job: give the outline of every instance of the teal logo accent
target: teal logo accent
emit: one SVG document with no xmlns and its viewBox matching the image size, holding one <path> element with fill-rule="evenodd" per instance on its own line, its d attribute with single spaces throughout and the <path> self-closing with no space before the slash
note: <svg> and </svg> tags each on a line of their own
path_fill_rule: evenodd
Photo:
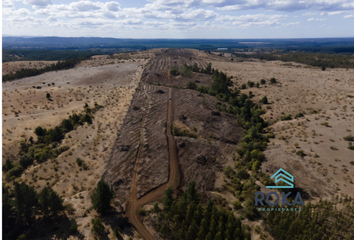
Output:
<svg viewBox="0 0 354 240">
<path fill-rule="evenodd" d="M 287 184 L 289 184 L 286 186 L 266 186 L 266 188 L 294 188 L 294 183 L 293 185 L 294 179 L 294 177 L 290 174 L 281 168 L 271 177 L 271 179 L 275 178 L 275 183 L 279 183 L 277 182 L 282 181 Z"/>
</svg>

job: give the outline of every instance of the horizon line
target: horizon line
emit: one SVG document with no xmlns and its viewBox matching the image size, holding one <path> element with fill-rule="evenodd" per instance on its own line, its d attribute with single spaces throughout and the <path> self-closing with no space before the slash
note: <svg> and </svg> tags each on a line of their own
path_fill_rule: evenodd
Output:
<svg viewBox="0 0 354 240">
<path fill-rule="evenodd" d="M 21 36 L 2 34 L 2 38 L 7 37 L 29 38 L 41 38 L 39 37 L 48 38 L 55 38 L 53 37 L 60 38 L 98 38 L 105 39 L 103 38 L 118 39 L 127 39 L 146 40 L 146 39 L 151 40 L 155 39 L 162 40 L 244 40 L 249 39 L 253 40 L 257 39 L 259 40 L 266 39 L 270 40 L 275 39 L 289 39 L 287 40 L 296 39 L 354 39 L 354 35 L 353 37 L 309 37 L 289 38 L 284 37 L 282 38 L 232 38 L 125 38 L 109 37 L 105 37 L 85 36 L 72 37 L 52 36 Z"/>
</svg>

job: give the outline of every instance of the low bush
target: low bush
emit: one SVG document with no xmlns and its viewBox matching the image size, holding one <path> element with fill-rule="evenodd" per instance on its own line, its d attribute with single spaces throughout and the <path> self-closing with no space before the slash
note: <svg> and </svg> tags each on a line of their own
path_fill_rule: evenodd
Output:
<svg viewBox="0 0 354 240">
<path fill-rule="evenodd" d="M 292 120 L 292 115 L 291 114 L 287 114 L 289 115 L 281 116 L 280 119 L 282 121 Z"/>
</svg>

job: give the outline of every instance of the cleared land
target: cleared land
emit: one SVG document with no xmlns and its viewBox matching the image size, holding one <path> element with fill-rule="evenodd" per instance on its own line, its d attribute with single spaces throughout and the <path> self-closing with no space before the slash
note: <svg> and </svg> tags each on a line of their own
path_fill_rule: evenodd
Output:
<svg viewBox="0 0 354 240">
<path fill-rule="evenodd" d="M 142 81 L 135 94 L 119 135 L 114 145 L 103 179 L 112 184 L 117 196 L 117 201 L 128 217 L 130 221 L 137 229 L 138 233 L 146 239 L 153 239 L 152 234 L 141 222 L 138 215 L 139 208 L 144 205 L 152 202 L 161 200 L 166 189 L 170 186 L 174 189 L 185 189 L 189 181 L 194 180 L 198 189 L 207 195 L 214 187 L 216 177 L 215 170 L 219 172 L 225 167 L 226 159 L 231 158 L 230 153 L 234 150 L 241 135 L 241 130 L 231 118 L 225 114 L 218 112 L 215 108 L 216 98 L 209 96 L 204 96 L 195 91 L 178 89 L 148 84 L 144 82 L 155 83 L 162 80 L 166 86 L 182 85 L 178 78 L 171 77 L 168 73 L 174 64 L 173 59 L 177 59 L 181 65 L 185 64 L 194 65 L 193 59 L 202 66 L 206 66 L 206 62 L 200 63 L 191 50 L 163 50 L 150 63 L 142 75 Z M 194 131 L 197 138 L 189 141 L 187 137 L 173 137 L 172 132 L 173 126 L 182 130 L 186 129 Z M 205 76 L 211 85 L 211 76 Z M 230 130 L 234 132 L 233 136 L 228 134 Z M 194 80 L 192 75 L 188 80 Z M 216 162 L 216 167 L 211 166 Z"/>
</svg>

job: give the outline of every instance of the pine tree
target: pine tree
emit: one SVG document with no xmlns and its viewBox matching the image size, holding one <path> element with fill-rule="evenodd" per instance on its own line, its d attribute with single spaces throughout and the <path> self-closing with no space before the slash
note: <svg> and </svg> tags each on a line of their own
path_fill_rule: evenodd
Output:
<svg viewBox="0 0 354 240">
<path fill-rule="evenodd" d="M 205 240 L 213 240 L 212 236 L 213 235 L 209 232 L 206 237 Z"/>
<path fill-rule="evenodd" d="M 198 226 L 200 225 L 202 218 L 202 209 L 199 209 L 198 206 L 194 213 L 194 220 Z M 201 204 L 197 205 L 200 206 L 200 205 Z"/>
<path fill-rule="evenodd" d="M 91 200 L 92 200 L 93 208 L 97 210 L 100 213 L 104 213 L 111 208 L 110 203 L 111 199 L 115 198 L 114 197 L 114 192 L 111 186 L 111 189 L 108 184 L 102 180 L 100 180 L 97 185 L 96 190 L 95 188 L 96 192 L 92 195 Z"/>
<path fill-rule="evenodd" d="M 191 201 L 197 202 L 198 200 L 197 189 L 195 187 L 195 183 L 196 182 L 192 181 L 190 183 L 189 181 L 187 192 L 187 201 L 189 202 L 193 202 Z"/>
<path fill-rule="evenodd" d="M 234 238 L 244 239 L 244 237 L 241 230 L 239 229 L 241 228 L 236 228 L 234 235 Z"/>
<path fill-rule="evenodd" d="M 162 226 L 160 230 L 160 231 L 162 235 L 166 235 L 168 231 L 168 228 L 166 222 L 162 225 Z"/>
<path fill-rule="evenodd" d="M 3 236 L 5 235 L 7 231 L 7 227 L 12 225 L 12 221 L 13 210 L 11 198 L 9 197 L 9 193 L 7 189 L 3 184 L 2 202 L 2 216 L 3 216 L 2 220 L 2 224 Z"/>
<path fill-rule="evenodd" d="M 223 240 L 223 238 L 221 232 L 218 232 L 215 237 L 215 240 Z"/>
<path fill-rule="evenodd" d="M 48 188 L 46 187 L 44 187 L 41 192 L 40 191 L 38 198 L 39 196 L 39 203 L 40 209 L 44 217 L 45 218 L 49 217 L 50 211 L 50 192 Z"/>
<path fill-rule="evenodd" d="M 155 202 L 153 208 L 155 213 L 157 213 L 159 210 L 158 204 L 159 203 Z"/>
<path fill-rule="evenodd" d="M 188 207 L 186 219 L 188 224 L 192 222 L 194 215 L 195 209 L 196 211 L 196 207 L 195 203 L 191 203 L 193 204 L 190 204 L 189 209 Z"/>
<path fill-rule="evenodd" d="M 77 228 L 78 226 L 76 221 L 74 218 L 70 220 L 70 224 L 69 231 L 71 233 L 75 233 L 77 232 Z"/>
<path fill-rule="evenodd" d="M 92 222 L 92 227 L 91 231 L 99 236 L 100 236 L 104 233 L 105 229 L 102 223 L 100 218 L 96 217 L 95 219 L 92 219 L 91 224 Z"/>
<path fill-rule="evenodd" d="M 183 229 L 181 229 L 177 232 L 176 237 L 176 239 L 184 239 L 184 233 Z"/>
<path fill-rule="evenodd" d="M 14 167 L 10 159 L 6 159 L 5 163 L 3 167 L 4 170 L 8 171 L 12 169 Z"/>
<path fill-rule="evenodd" d="M 217 229 L 217 232 L 221 234 L 221 238 L 223 239 L 225 229 L 224 227 L 223 218 L 224 217 L 220 216 Z"/>
<path fill-rule="evenodd" d="M 198 234 L 198 239 L 202 240 L 205 239 L 206 233 L 206 231 L 204 227 L 202 226 L 201 226 L 199 231 Z"/>
<path fill-rule="evenodd" d="M 210 225 L 210 232 L 213 238 L 216 234 L 217 232 L 217 224 L 214 218 L 212 218 Z"/>
<path fill-rule="evenodd" d="M 197 230 L 196 225 L 194 221 L 190 224 L 190 225 L 186 234 L 186 240 L 195 240 L 197 233 L 196 234 Z"/>
<path fill-rule="evenodd" d="M 56 192 L 52 190 L 50 193 L 50 206 L 52 217 L 56 218 L 58 215 L 58 213 L 64 210 L 63 201 L 64 201 Z"/>
<path fill-rule="evenodd" d="M 164 195 L 163 202 L 164 210 L 168 212 L 170 211 L 170 208 L 174 200 L 173 197 L 173 191 L 171 187 L 169 187 L 165 192 L 165 197 Z"/>
<path fill-rule="evenodd" d="M 15 189 L 14 193 L 15 197 L 15 207 L 17 214 L 17 219 L 19 224 L 24 223 L 30 225 L 31 225 L 36 211 L 36 208 L 38 204 L 38 199 L 37 194 L 33 187 L 31 187 L 23 183 L 20 184 L 16 182 L 15 185 Z"/>
</svg>

